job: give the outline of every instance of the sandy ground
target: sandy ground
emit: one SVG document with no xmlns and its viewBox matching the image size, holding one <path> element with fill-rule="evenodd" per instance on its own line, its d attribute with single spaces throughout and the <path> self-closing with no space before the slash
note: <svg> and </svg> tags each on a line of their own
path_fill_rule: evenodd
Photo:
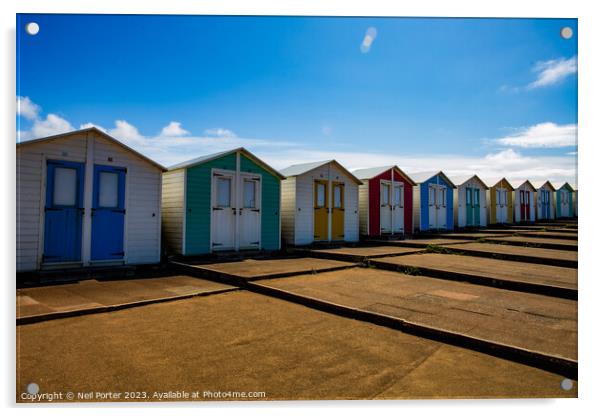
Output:
<svg viewBox="0 0 602 416">
<path fill-rule="evenodd" d="M 191 392 L 199 391 L 201 400 L 205 392 L 252 391 L 266 392 L 264 400 L 297 399 L 325 399 L 505 397 L 577 397 L 577 386 L 568 392 L 560 388 L 561 376 L 475 352 L 438 343 L 385 328 L 324 313 L 272 298 L 243 291 L 237 291 L 111 312 L 17 326 L 17 401 L 28 384 L 34 382 L 40 386 L 40 393 L 57 392 L 121 392 L 121 398 L 111 400 L 123 400 L 123 392 L 145 392 L 148 401 L 154 392 L 184 391 Z"/>
</svg>

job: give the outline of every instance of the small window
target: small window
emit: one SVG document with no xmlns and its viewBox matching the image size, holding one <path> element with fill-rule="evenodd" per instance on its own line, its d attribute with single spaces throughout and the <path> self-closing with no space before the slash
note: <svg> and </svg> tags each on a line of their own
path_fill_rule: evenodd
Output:
<svg viewBox="0 0 602 416">
<path fill-rule="evenodd" d="M 320 208 L 324 207 L 325 205 L 325 184 L 323 183 L 317 183 L 316 190 L 316 206 Z"/>
<path fill-rule="evenodd" d="M 340 185 L 335 185 L 333 188 L 333 200 L 334 198 L 333 204 L 334 208 L 342 208 L 342 186 Z"/>
<path fill-rule="evenodd" d="M 99 182 L 98 205 L 99 207 L 110 208 L 114 208 L 118 206 L 118 197 L 119 191 L 118 186 L 119 178 L 119 174 L 114 172 L 99 172 Z"/>
<path fill-rule="evenodd" d="M 474 205 L 480 205 L 480 190 L 478 189 L 474 189 Z"/>
<path fill-rule="evenodd" d="M 429 205 L 431 205 L 435 204 L 435 200 L 436 198 L 435 194 L 435 190 L 433 187 L 429 187 Z"/>
<path fill-rule="evenodd" d="M 446 188 L 440 188 L 440 202 L 439 202 L 441 206 L 445 207 L 446 205 Z"/>
<path fill-rule="evenodd" d="M 77 193 L 77 173 L 76 169 L 70 168 L 56 167 L 54 171 L 54 179 L 53 202 L 54 205 L 68 206 L 72 206 L 76 205 Z"/>
<path fill-rule="evenodd" d="M 217 181 L 217 206 L 221 208 L 226 208 L 231 207 L 231 178 L 224 178 L 220 177 Z"/>
<path fill-rule="evenodd" d="M 524 204 L 525 200 L 524 202 L 524 191 L 520 191 L 520 203 L 523 204 Z"/>
<path fill-rule="evenodd" d="M 472 197 L 472 190 L 470 188 L 466 188 L 466 203 L 467 205 L 471 205 Z"/>
<path fill-rule="evenodd" d="M 526 191 L 525 196 L 526 200 L 525 201 L 526 204 L 530 204 L 530 192 L 528 191 Z"/>
<path fill-rule="evenodd" d="M 395 186 L 394 191 L 394 202 L 396 206 L 402 206 L 403 204 L 403 187 L 401 186 Z"/>
<path fill-rule="evenodd" d="M 382 185 L 381 183 L 381 205 L 389 205 L 390 203 L 390 185 L 388 184 L 383 183 Z"/>
<path fill-rule="evenodd" d="M 243 187 L 243 208 L 256 208 L 256 186 L 257 182 L 254 180 L 245 179 Z"/>
</svg>

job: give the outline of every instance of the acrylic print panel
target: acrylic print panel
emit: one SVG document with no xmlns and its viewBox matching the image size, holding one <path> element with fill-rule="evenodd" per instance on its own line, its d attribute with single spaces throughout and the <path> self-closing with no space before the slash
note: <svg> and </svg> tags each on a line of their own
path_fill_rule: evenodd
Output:
<svg viewBox="0 0 602 416">
<path fill-rule="evenodd" d="M 454 18 L 40 14 L 16 15 L 17 154 L 17 347 L 16 401 L 23 402 L 230 401 L 577 397 L 577 221 L 569 207 L 576 195 L 549 196 L 560 219 L 516 225 L 511 190 L 490 188 L 457 196 L 455 189 L 423 184 L 429 193 L 377 183 L 375 193 L 349 173 L 361 168 L 384 172 L 397 165 L 412 178 L 423 172 L 444 172 L 445 176 L 480 177 L 491 187 L 500 181 L 568 183 L 577 188 L 577 19 Z M 457 214 L 472 211 L 471 231 L 460 233 L 452 228 Z M 385 230 L 369 239 L 347 243 L 362 230 L 374 229 L 374 217 Z M 431 229 L 412 234 L 420 216 Z M 324 168 L 335 159 L 344 169 Z M 416 221 L 399 225 L 404 214 Z M 278 171 L 297 172 L 284 179 Z"/>
</svg>

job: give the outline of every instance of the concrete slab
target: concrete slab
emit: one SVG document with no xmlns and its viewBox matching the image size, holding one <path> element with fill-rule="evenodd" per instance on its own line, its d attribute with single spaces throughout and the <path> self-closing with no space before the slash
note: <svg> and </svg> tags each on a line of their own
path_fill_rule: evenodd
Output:
<svg viewBox="0 0 602 416">
<path fill-rule="evenodd" d="M 171 300 L 181 297 L 195 296 L 203 294 L 219 293 L 225 290 L 235 290 L 233 286 L 182 275 L 139 279 L 115 280 L 85 280 L 75 283 L 17 289 L 16 296 L 17 309 L 16 314 L 18 322 L 30 322 L 36 320 L 49 319 L 69 316 L 78 312 L 103 312 L 116 307 L 134 306 L 140 303 L 145 304 L 151 301 L 160 301 Z"/>
<path fill-rule="evenodd" d="M 404 240 L 397 240 L 387 241 L 387 245 L 388 244 L 399 246 L 411 247 L 424 248 L 430 245 L 460 244 L 470 242 L 472 241 L 467 239 L 443 238 L 416 238 L 418 239 Z"/>
<path fill-rule="evenodd" d="M 514 290 L 546 294 L 577 299 L 577 269 L 486 258 L 448 254 L 426 253 L 372 260 L 371 264 L 384 269 L 400 271 L 455 280 L 466 280 L 474 283 L 502 287 Z"/>
<path fill-rule="evenodd" d="M 574 240 L 570 240 L 547 238 L 534 237 L 514 236 L 507 236 L 505 237 L 493 237 L 485 238 L 485 241 L 489 242 L 525 246 L 536 247 L 560 250 L 565 250 L 578 251 L 578 241 Z"/>
<path fill-rule="evenodd" d="M 574 240 L 578 240 L 578 233 L 574 232 L 570 233 L 564 232 L 549 231 L 548 230 L 544 231 L 533 231 L 519 232 L 515 234 L 522 236 L 529 237 L 548 238 L 561 239 Z"/>
<path fill-rule="evenodd" d="M 409 335 L 399 331 L 318 311 L 280 300 L 243 291 L 153 305 L 105 314 L 90 315 L 17 327 L 17 361 L 16 400 L 26 402 L 21 396 L 28 383 L 38 382 L 41 392 L 121 392 L 121 398 L 91 398 L 97 401 L 123 401 L 123 392 L 145 392 L 148 397 L 134 400 L 150 401 L 154 392 L 182 391 L 189 392 L 200 390 L 199 400 L 275 400 L 452 398 L 577 397 L 577 383 L 569 392 L 559 388 L 563 376 L 491 356 Z M 264 392 L 261 398 L 211 397 L 203 392 Z"/>
<path fill-rule="evenodd" d="M 444 248 L 453 252 L 465 253 L 474 256 L 481 256 L 505 260 L 521 261 L 525 262 L 565 267 L 578 268 L 578 253 L 575 251 L 565 251 L 531 247 L 525 247 L 512 245 L 483 243 L 474 242 L 461 245 L 462 246 L 450 245 L 445 245 Z"/>
<path fill-rule="evenodd" d="M 369 312 L 395 317 L 414 324 L 467 335 L 499 344 L 510 345 L 551 357 L 560 357 L 571 360 L 577 360 L 577 302 L 570 300 L 439 279 L 413 276 L 376 269 L 357 268 L 350 270 L 325 273 L 313 276 L 308 275 L 276 280 L 267 280 L 255 284 L 288 291 L 300 295 L 319 299 Z"/>
<path fill-rule="evenodd" d="M 360 262 L 367 259 L 409 254 L 420 252 L 423 249 L 411 247 L 401 247 L 389 245 L 385 245 L 381 246 L 349 247 L 344 247 L 328 249 L 314 249 L 309 251 L 310 255 L 315 257 L 336 259 L 341 260 L 345 260 L 355 262 Z"/>
<path fill-rule="evenodd" d="M 308 257 L 298 257 L 300 258 L 258 259 L 248 259 L 229 262 L 225 262 L 202 264 L 193 264 L 177 263 L 178 265 L 183 266 L 192 272 L 195 271 L 209 277 L 231 279 L 237 280 L 242 282 L 268 278 L 285 277 L 299 274 L 323 272 L 333 270 L 338 270 L 356 266 L 355 263 L 341 261 L 328 259 L 323 259 Z"/>
<path fill-rule="evenodd" d="M 486 232 L 461 232 L 445 234 L 441 234 L 441 237 L 446 239 L 474 240 L 491 237 L 492 238 L 500 237 L 500 233 Z"/>
</svg>

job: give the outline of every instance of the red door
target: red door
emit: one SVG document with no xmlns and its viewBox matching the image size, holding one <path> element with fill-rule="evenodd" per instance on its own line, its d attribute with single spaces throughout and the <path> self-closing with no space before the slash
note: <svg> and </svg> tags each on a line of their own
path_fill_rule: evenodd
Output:
<svg viewBox="0 0 602 416">
<path fill-rule="evenodd" d="M 525 191 L 525 214 L 524 219 L 525 221 L 529 221 L 530 219 L 530 193 L 529 191 Z"/>
<path fill-rule="evenodd" d="M 521 190 L 520 191 L 520 216 L 521 221 L 525 221 L 526 220 L 525 205 L 525 191 Z"/>
</svg>

